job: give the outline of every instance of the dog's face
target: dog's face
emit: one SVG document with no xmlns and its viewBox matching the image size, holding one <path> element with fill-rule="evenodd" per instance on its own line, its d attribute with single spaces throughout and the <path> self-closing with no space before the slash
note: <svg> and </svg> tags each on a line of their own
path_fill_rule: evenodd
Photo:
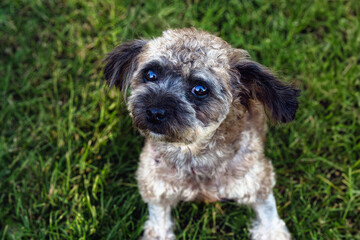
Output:
<svg viewBox="0 0 360 240">
<path fill-rule="evenodd" d="M 105 76 L 110 86 L 115 85 L 125 90 L 130 86 L 131 94 L 127 104 L 135 126 L 146 136 L 162 141 L 182 143 L 187 144 L 211 136 L 226 117 L 235 102 L 240 102 L 244 108 L 248 108 L 250 99 L 256 99 L 262 102 L 270 111 L 274 119 L 287 122 L 293 119 L 296 112 L 298 91 L 281 83 L 267 70 L 260 65 L 247 59 L 248 55 L 246 51 L 232 48 L 229 44 L 217 37 L 205 32 L 192 29 L 177 29 L 165 31 L 161 37 L 149 41 L 143 40 L 136 40 L 119 46 L 106 58 Z"/>
</svg>

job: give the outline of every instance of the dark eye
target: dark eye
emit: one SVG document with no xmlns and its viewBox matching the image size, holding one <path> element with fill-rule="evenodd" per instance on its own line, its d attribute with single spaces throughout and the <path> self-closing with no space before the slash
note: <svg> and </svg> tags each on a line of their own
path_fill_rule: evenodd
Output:
<svg viewBox="0 0 360 240">
<path fill-rule="evenodd" d="M 199 98 L 203 98 L 207 96 L 209 92 L 208 88 L 206 86 L 200 85 L 196 85 L 198 86 L 193 87 L 191 91 L 195 96 Z"/>
<path fill-rule="evenodd" d="M 158 80 L 158 77 L 156 73 L 152 70 L 148 70 L 145 74 L 145 76 L 144 76 L 146 81 L 150 81 L 153 82 Z"/>
</svg>

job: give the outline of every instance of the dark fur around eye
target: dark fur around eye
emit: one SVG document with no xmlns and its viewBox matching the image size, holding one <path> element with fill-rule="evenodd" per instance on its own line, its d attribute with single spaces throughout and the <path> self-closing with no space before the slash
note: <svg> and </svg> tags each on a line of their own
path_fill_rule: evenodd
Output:
<svg viewBox="0 0 360 240">
<path fill-rule="evenodd" d="M 154 82 L 164 77 L 164 69 L 161 64 L 157 61 L 151 61 L 144 66 L 142 70 L 141 70 L 144 82 Z"/>
<path fill-rule="evenodd" d="M 202 85 L 196 85 L 196 86 L 192 88 L 191 92 L 193 93 L 195 97 L 200 98 L 204 98 L 208 95 L 209 91 L 209 90 L 206 86 Z"/>
<path fill-rule="evenodd" d="M 150 69 L 151 70 L 148 70 L 145 72 L 144 77 L 145 81 L 148 81 L 153 82 L 158 80 L 158 74 L 154 71 Z"/>
<path fill-rule="evenodd" d="M 142 71 L 144 74 L 151 70 L 151 71 L 155 72 L 158 76 L 162 74 L 164 70 L 164 67 L 157 61 L 152 61 L 148 63 L 143 67 Z"/>
</svg>

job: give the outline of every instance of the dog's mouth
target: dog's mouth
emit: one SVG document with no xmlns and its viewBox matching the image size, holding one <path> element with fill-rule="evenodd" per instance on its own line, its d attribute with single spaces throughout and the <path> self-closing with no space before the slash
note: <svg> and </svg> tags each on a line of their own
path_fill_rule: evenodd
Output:
<svg viewBox="0 0 360 240">
<path fill-rule="evenodd" d="M 159 125 L 159 126 L 151 126 L 142 127 L 135 125 L 143 136 L 150 138 L 156 141 L 164 142 L 175 143 L 189 144 L 195 140 L 190 136 L 192 134 L 189 134 L 183 135 L 184 131 L 184 129 L 182 129 L 182 133 L 179 132 L 179 130 L 177 131 L 173 128 L 168 128 L 170 127 L 165 125 L 167 124 L 163 124 L 163 126 Z"/>
<path fill-rule="evenodd" d="M 153 139 L 157 141 L 175 142 L 179 142 L 183 141 L 180 135 L 171 134 L 171 132 L 166 131 L 166 126 L 150 126 L 144 129 L 139 128 L 139 131 L 145 136 Z"/>
<path fill-rule="evenodd" d="M 150 133 L 152 133 L 156 135 L 166 135 L 166 129 L 165 131 L 166 127 L 165 124 L 161 124 L 159 125 L 149 125 L 144 129 L 142 130 L 146 130 Z"/>
</svg>

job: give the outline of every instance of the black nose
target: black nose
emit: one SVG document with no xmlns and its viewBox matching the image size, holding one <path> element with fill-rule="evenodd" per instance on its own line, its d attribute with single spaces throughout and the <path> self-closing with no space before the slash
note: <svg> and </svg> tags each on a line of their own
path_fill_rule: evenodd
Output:
<svg viewBox="0 0 360 240">
<path fill-rule="evenodd" d="M 159 124 L 163 122 L 166 118 L 167 113 L 166 110 L 162 109 L 154 108 L 148 108 L 146 111 L 147 116 L 147 120 L 150 122 L 154 124 Z"/>
</svg>

